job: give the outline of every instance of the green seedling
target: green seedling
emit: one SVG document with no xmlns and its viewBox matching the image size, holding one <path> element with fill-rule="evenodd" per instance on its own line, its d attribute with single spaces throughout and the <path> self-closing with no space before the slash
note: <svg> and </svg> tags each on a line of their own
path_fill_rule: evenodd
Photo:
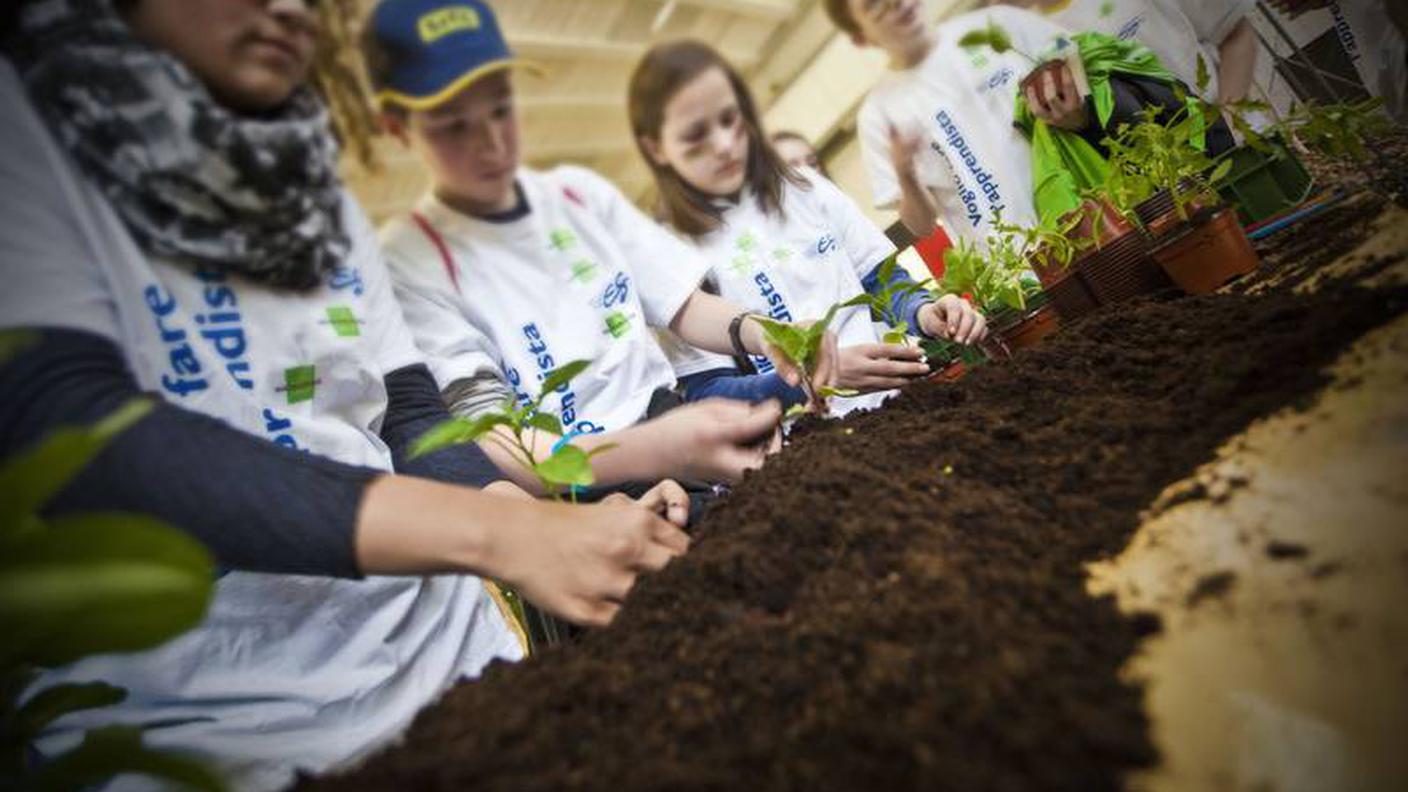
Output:
<svg viewBox="0 0 1408 792">
<path fill-rule="evenodd" d="M 809 402 L 824 405 L 829 395 L 842 395 L 837 391 L 826 388 L 816 390 L 810 382 L 820 355 L 821 345 L 830 324 L 839 310 L 847 304 L 839 303 L 830 307 L 821 319 L 809 325 L 781 322 L 756 315 L 749 317 L 760 325 L 767 341 L 791 362 L 800 372 L 802 386 L 808 397 Z"/>
<path fill-rule="evenodd" d="M 884 344 L 906 344 L 912 329 L 904 318 L 895 314 L 892 306 L 898 298 L 930 290 L 933 285 L 932 278 L 918 282 L 910 281 L 897 284 L 892 282 L 899 266 L 897 253 L 886 258 L 879 267 L 877 274 L 883 289 L 876 293 L 863 293 L 843 303 L 839 307 L 863 306 L 869 308 L 872 314 L 891 328 L 881 337 Z"/>
<path fill-rule="evenodd" d="M 983 29 L 971 31 L 959 39 L 959 46 L 966 49 L 986 46 L 998 54 L 1004 54 L 1009 51 L 1013 51 L 1034 63 L 1038 62 L 1036 58 L 1015 47 L 1010 36 L 1005 29 L 989 21 L 988 25 Z"/>
<path fill-rule="evenodd" d="M 1188 206 L 1195 200 L 1215 195 L 1212 185 L 1222 180 L 1233 166 L 1230 160 L 1216 161 L 1191 142 L 1197 129 L 1211 124 L 1217 111 L 1212 106 L 1197 106 L 1195 110 L 1186 104 L 1162 123 L 1158 118 L 1162 108 L 1153 106 L 1141 109 L 1137 123 L 1122 124 L 1114 136 L 1105 138 L 1104 142 L 1109 152 L 1109 171 L 1102 193 L 1122 212 L 1129 214 L 1136 205 L 1158 192 L 1167 190 L 1173 199 L 1175 209 L 1181 221 L 1189 219 Z"/>
<path fill-rule="evenodd" d="M 455 445 L 487 439 L 500 445 L 540 482 L 544 490 L 559 500 L 564 489 L 575 497 L 576 488 L 590 486 L 594 481 L 591 465 L 591 458 L 614 447 L 607 444 L 588 452 L 568 443 L 561 443 L 545 458 L 540 459 L 532 444 L 534 431 L 561 437 L 564 429 L 558 417 L 540 409 L 547 396 L 568 383 L 588 368 L 591 361 L 578 360 L 553 370 L 544 378 L 539 395 L 529 403 L 520 405 L 513 399 L 506 400 L 498 410 L 470 419 L 456 417 L 444 422 L 428 431 L 412 444 L 411 455 L 415 458 Z"/>
<path fill-rule="evenodd" d="M 122 774 L 135 774 L 194 789 L 224 790 L 222 779 L 200 762 L 144 746 L 140 726 L 107 726 L 86 731 L 79 745 L 36 766 L 28 757 L 35 740 L 57 719 L 74 712 L 102 709 L 121 702 L 127 695 L 124 689 L 96 681 L 52 686 L 19 702 L 42 668 L 63 666 L 91 656 L 151 649 L 197 625 L 204 615 L 213 591 L 213 562 L 203 546 L 185 534 L 145 516 L 113 512 L 45 515 L 44 507 L 116 437 L 151 412 L 152 403 L 137 400 L 92 427 L 60 429 L 33 448 L 0 464 L 0 619 L 5 637 L 0 646 L 0 775 L 7 790 L 91 789 Z M 34 341 L 33 335 L 0 333 L 0 365 Z"/>
<path fill-rule="evenodd" d="M 1368 141 L 1388 131 L 1393 126 L 1383 111 L 1383 99 L 1378 97 L 1356 103 L 1321 105 L 1310 103 L 1299 105 L 1284 122 L 1284 128 L 1305 146 L 1327 157 L 1363 164 L 1373 158 L 1374 154 L 1367 145 Z"/>
</svg>

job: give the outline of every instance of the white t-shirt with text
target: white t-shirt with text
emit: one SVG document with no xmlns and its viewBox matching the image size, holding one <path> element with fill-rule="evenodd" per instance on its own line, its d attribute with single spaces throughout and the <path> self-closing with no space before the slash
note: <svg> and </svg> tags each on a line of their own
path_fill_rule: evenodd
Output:
<svg viewBox="0 0 1408 792">
<path fill-rule="evenodd" d="M 1014 107 L 1019 82 L 1035 65 L 1013 49 L 1001 55 L 986 47 L 961 48 L 957 43 L 965 34 L 994 23 L 1006 30 L 1017 49 L 1038 58 L 1066 35 L 1064 29 L 1037 13 L 999 5 L 960 15 L 936 27 L 936 42 L 927 57 L 913 69 L 888 71 L 865 99 L 859 115 L 859 137 L 875 205 L 884 209 L 898 205 L 901 193 L 890 155 L 890 128 L 907 136 L 920 135 L 925 142 L 915 166 L 920 181 L 937 198 L 942 222 L 951 237 L 982 241 L 990 235 L 995 216 L 1021 226 L 1036 222 L 1030 143 L 1013 125 Z"/>
<path fill-rule="evenodd" d="M 582 167 L 565 166 L 544 173 L 521 169 L 518 181 L 530 211 L 508 221 L 484 219 L 456 211 L 432 195 L 423 198 L 414 216 L 395 219 L 383 228 L 381 237 L 405 316 L 441 387 L 497 368 L 523 404 L 536 397 L 545 374 L 573 360 L 590 360 L 591 366 L 544 401 L 543 409 L 561 418 L 565 430 L 591 433 L 623 429 L 644 419 L 654 391 L 675 386 L 674 374 L 650 328 L 667 328 L 700 281 L 707 266 L 698 253 L 645 216 L 605 179 Z"/>
<path fill-rule="evenodd" d="M 820 319 L 831 306 L 863 293 L 862 279 L 895 250 L 894 244 L 833 183 L 811 170 L 802 169 L 808 185 L 800 186 L 784 181 L 781 213 L 766 213 L 756 194 L 746 189 L 740 201 L 724 210 L 722 226 L 695 243 L 710 263 L 709 277 L 722 297 L 778 321 L 797 322 Z M 880 342 L 866 307 L 843 308 L 831 323 L 840 347 Z M 687 347 L 682 342 L 666 344 L 679 377 L 732 365 L 730 359 Z M 830 405 L 836 414 L 878 406 L 890 392 L 833 398 Z M 767 358 L 756 357 L 752 360 L 761 374 L 774 370 Z"/>
<path fill-rule="evenodd" d="M 400 316 L 371 228 L 351 199 L 344 201 L 344 217 L 354 243 L 349 260 L 324 285 L 305 294 L 274 290 L 232 275 L 149 259 L 135 244 L 113 209 L 70 163 L 32 108 L 11 66 L 0 60 L 0 218 L 0 328 L 55 327 L 94 333 L 118 344 L 141 387 L 178 406 L 220 419 L 241 431 L 336 461 L 390 470 L 392 456 L 377 434 L 387 406 L 384 374 L 422 360 Z M 478 579 L 466 576 L 353 580 L 231 572 L 220 576 L 209 611 L 199 626 L 160 648 L 134 654 L 93 657 L 45 674 L 36 686 L 100 680 L 127 689 L 127 699 L 116 706 L 71 715 L 59 720 L 39 745 L 45 753 L 66 749 L 96 724 L 152 725 L 143 738 L 151 746 L 210 754 L 237 789 L 273 790 L 290 784 L 297 770 L 317 772 L 354 760 L 395 738 L 418 712 L 459 678 L 477 675 L 492 658 L 519 658 L 522 649 Z M 143 779 L 123 779 L 113 788 L 142 788 Z"/>
</svg>

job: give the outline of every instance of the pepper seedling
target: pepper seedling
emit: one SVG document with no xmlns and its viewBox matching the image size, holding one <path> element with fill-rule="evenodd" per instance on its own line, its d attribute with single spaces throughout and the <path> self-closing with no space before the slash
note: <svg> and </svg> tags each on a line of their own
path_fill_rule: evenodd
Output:
<svg viewBox="0 0 1408 792">
<path fill-rule="evenodd" d="M 882 287 L 876 294 L 865 292 L 841 304 L 841 308 L 860 306 L 866 307 L 890 328 L 882 337 L 882 342 L 888 344 L 907 344 L 912 329 L 907 320 L 895 313 L 893 306 L 898 299 L 929 290 L 934 284 L 931 278 L 916 282 L 910 280 L 897 284 L 892 281 L 898 269 L 898 252 L 886 258 L 878 268 L 877 275 Z"/>
<path fill-rule="evenodd" d="M 417 439 L 412 445 L 411 456 L 416 458 L 453 445 L 475 442 L 487 438 L 504 448 L 539 481 L 545 491 L 559 501 L 564 488 L 575 498 L 576 488 L 588 486 L 595 482 L 590 463 L 593 457 L 614 447 L 607 444 L 588 452 L 566 442 L 559 442 L 548 457 L 539 460 L 530 441 L 533 430 L 556 436 L 564 435 L 559 417 L 541 410 L 542 404 L 548 395 L 565 386 L 590 366 L 590 361 L 578 360 L 564 365 L 548 373 L 536 398 L 522 405 L 509 398 L 496 410 L 471 419 L 457 417 L 441 423 Z M 495 429 L 507 428 L 507 438 Z"/>
<path fill-rule="evenodd" d="M 854 396 L 859 392 L 828 387 L 814 388 L 811 379 L 827 329 L 839 310 L 848 303 L 838 303 L 831 306 L 820 320 L 807 325 L 781 322 L 757 315 L 749 317 L 758 323 L 762 329 L 767 342 L 788 359 L 801 372 L 801 384 L 810 402 L 824 407 L 828 398 L 832 396 Z"/>
</svg>

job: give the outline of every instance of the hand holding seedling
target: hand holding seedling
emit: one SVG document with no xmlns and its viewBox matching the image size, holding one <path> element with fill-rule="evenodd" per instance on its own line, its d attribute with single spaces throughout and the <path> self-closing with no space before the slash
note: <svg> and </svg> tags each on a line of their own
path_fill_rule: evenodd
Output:
<svg viewBox="0 0 1408 792">
<path fill-rule="evenodd" d="M 919 310 L 918 318 L 921 330 L 930 337 L 949 340 L 966 345 L 974 344 L 982 341 L 987 335 L 987 320 L 968 302 L 957 295 L 949 293 L 944 295 L 934 302 L 925 305 Z"/>
<path fill-rule="evenodd" d="M 930 373 L 928 365 L 923 362 L 924 354 L 920 348 L 906 344 L 888 343 L 862 344 L 841 348 L 838 361 L 836 387 L 861 393 L 890 390 L 904 386 L 917 377 L 925 376 Z"/>
<path fill-rule="evenodd" d="M 826 399 L 834 390 L 835 363 L 838 357 L 835 335 L 828 330 L 829 325 L 843 305 L 839 303 L 830 307 L 821 320 L 796 324 L 777 321 L 755 315 L 749 317 L 763 334 L 763 342 L 769 350 L 769 358 L 773 360 L 784 380 L 793 385 L 800 384 L 808 396 L 808 406 L 823 414 L 827 411 Z"/>
<path fill-rule="evenodd" d="M 523 522 L 510 531 L 494 532 L 491 545 L 485 549 L 487 561 L 484 567 L 540 608 L 567 621 L 586 626 L 605 626 L 613 619 L 639 574 L 658 570 L 688 549 L 689 537 L 653 510 L 662 500 L 669 512 L 669 490 L 662 490 L 644 504 L 622 499 L 584 506 L 550 503 L 541 503 L 540 518 Z"/>
</svg>

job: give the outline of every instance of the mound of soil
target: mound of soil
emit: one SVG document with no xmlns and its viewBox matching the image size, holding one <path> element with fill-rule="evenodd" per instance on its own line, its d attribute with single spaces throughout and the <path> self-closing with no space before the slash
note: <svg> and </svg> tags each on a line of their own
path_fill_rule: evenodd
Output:
<svg viewBox="0 0 1408 792">
<path fill-rule="evenodd" d="M 419 716 L 402 743 L 348 776 L 308 781 L 311 790 L 610 790 L 1116 789 L 1127 771 L 1156 763 L 1138 686 L 1117 672 L 1158 619 L 1121 616 L 1111 600 L 1086 594 L 1084 563 L 1120 552 L 1158 492 L 1211 458 L 1218 445 L 1259 416 L 1308 400 L 1325 381 L 1319 369 L 1360 334 L 1404 312 L 1408 290 L 1371 292 L 1344 285 L 1313 295 L 1224 295 L 1107 307 L 1005 365 L 984 367 L 956 384 L 926 383 L 909 388 L 879 411 L 813 427 L 706 516 L 690 555 L 640 583 L 614 626 L 526 663 L 491 667 L 480 682 L 459 686 Z"/>
</svg>

